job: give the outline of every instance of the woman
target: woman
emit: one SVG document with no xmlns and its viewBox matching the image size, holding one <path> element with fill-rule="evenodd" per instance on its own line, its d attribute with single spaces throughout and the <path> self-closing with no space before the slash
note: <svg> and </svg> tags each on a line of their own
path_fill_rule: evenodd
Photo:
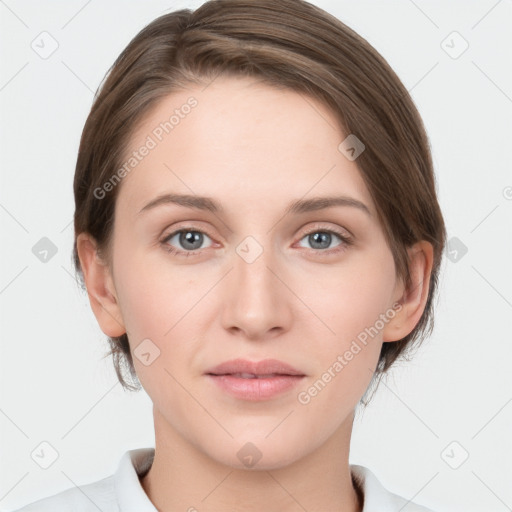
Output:
<svg viewBox="0 0 512 512">
<path fill-rule="evenodd" d="M 368 468 L 349 464 L 350 439 L 356 405 L 396 360 L 428 333 L 433 320 L 433 304 L 445 239 L 445 227 L 437 199 L 428 140 L 419 115 L 406 89 L 384 59 L 363 39 L 331 15 L 302 0 L 212 0 L 195 11 L 183 10 L 160 16 L 138 34 L 117 59 L 94 102 L 82 135 L 75 175 L 75 265 L 101 329 L 108 336 L 118 377 L 126 389 L 136 389 L 139 382 L 153 401 L 156 447 L 126 451 L 114 476 L 30 504 L 21 511 L 69 510 L 136 511 L 298 510 L 359 512 L 427 509 L 387 491 Z"/>
</svg>

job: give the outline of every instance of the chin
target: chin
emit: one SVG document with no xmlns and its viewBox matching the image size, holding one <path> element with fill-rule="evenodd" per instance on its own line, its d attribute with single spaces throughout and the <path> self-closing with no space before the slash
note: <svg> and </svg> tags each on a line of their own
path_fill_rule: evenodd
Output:
<svg viewBox="0 0 512 512">
<path fill-rule="evenodd" d="M 229 444 L 217 445 L 212 449 L 205 452 L 213 459 L 225 465 L 238 470 L 259 471 L 281 469 L 291 464 L 301 457 L 297 446 L 283 444 L 283 440 L 277 437 L 271 441 L 261 436 L 261 440 L 251 441 L 245 436 L 243 440 L 230 440 Z M 220 447 L 222 451 L 218 451 Z"/>
</svg>

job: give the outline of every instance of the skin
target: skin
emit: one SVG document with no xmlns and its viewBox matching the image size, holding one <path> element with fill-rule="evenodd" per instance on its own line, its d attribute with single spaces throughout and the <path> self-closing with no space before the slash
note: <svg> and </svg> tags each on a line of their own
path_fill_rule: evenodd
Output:
<svg viewBox="0 0 512 512">
<path fill-rule="evenodd" d="M 383 341 L 396 341 L 407 335 L 418 322 L 425 306 L 432 263 L 432 246 L 424 240 L 409 249 L 412 287 L 407 291 L 396 275 L 393 258 L 376 215 L 375 207 L 355 161 L 348 160 L 337 148 L 346 135 L 326 105 L 287 89 L 277 89 L 253 79 L 219 77 L 207 88 L 195 86 L 164 98 L 134 131 L 130 148 L 139 149 L 153 129 L 193 95 L 199 103 L 122 181 L 116 205 L 111 267 L 97 257 L 94 240 L 85 233 L 78 236 L 78 248 L 91 305 L 102 331 L 110 337 L 128 333 L 132 351 L 147 337 L 160 349 L 160 356 L 147 366 L 134 356 L 137 375 L 154 404 L 156 452 L 153 467 L 140 483 L 159 511 L 181 510 L 308 511 L 337 510 L 347 512 L 362 511 L 351 479 L 348 456 L 355 409 L 372 378 Z M 257 361 L 270 357 L 285 361 L 307 375 L 296 389 L 268 400 L 253 402 L 232 398 L 210 382 L 203 372 L 215 365 L 236 357 Z M 296 395 L 314 384 L 366 327 L 371 326 L 398 301 L 403 307 L 307 405 L 299 402 Z M 216 213 L 169 204 L 138 214 L 143 207 L 160 194 L 168 192 L 213 197 L 224 209 Z M 370 214 L 352 206 L 339 206 L 298 214 L 285 214 L 285 207 L 294 200 L 333 195 L 349 196 L 366 204 Z M 190 256 L 167 253 L 165 245 L 186 252 L 190 246 L 180 244 L 179 235 L 162 242 L 165 237 L 184 228 L 206 232 L 200 249 Z M 250 264 L 235 251 L 248 235 L 257 240 L 263 252 Z M 236 455 L 247 442 L 253 443 L 263 455 L 256 465 L 248 469 Z M 320 247 L 306 235 L 335 229 L 353 240 L 349 246 L 335 235 Z"/>
</svg>

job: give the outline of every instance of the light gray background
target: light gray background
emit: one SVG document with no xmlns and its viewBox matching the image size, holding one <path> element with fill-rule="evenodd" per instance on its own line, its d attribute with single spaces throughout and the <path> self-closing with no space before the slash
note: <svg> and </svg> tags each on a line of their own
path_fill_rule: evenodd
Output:
<svg viewBox="0 0 512 512">
<path fill-rule="evenodd" d="M 440 197 L 450 239 L 457 236 L 469 252 L 444 261 L 435 332 L 411 362 L 399 365 L 381 387 L 368 409 L 356 417 L 350 462 L 368 466 L 388 489 L 441 512 L 497 512 L 512 510 L 512 394 L 510 321 L 512 316 L 512 179 L 510 149 L 512 142 L 511 1 L 313 1 L 335 15 L 367 39 L 389 61 L 413 96 L 425 123 L 432 145 Z M 151 404 L 144 391 L 134 395 L 121 391 L 109 359 L 101 360 L 107 344 L 91 311 L 87 297 L 79 292 L 72 273 L 73 210 L 72 181 L 80 134 L 98 84 L 119 53 L 141 28 L 165 11 L 202 4 L 189 1 L 84 1 L 48 2 L 0 0 L 0 48 L 1 168 L 0 211 L 2 259 L 0 270 L 1 339 L 0 426 L 0 510 L 5 511 L 72 486 L 87 483 L 113 474 L 124 450 L 154 444 Z M 30 456 L 44 441 L 50 443 L 60 456 L 47 470 L 41 468 Z M 59 43 L 56 51 L 45 60 L 31 48 L 32 41 L 39 45 L 44 30 Z M 59 251 L 44 264 L 31 249 L 43 237 L 48 237 Z M 470 47 L 455 59 L 464 46 L 464 38 Z"/>
</svg>

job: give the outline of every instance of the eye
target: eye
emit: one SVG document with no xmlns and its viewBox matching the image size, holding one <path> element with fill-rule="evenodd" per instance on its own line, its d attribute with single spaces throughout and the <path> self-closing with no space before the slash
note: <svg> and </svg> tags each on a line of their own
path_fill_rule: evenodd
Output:
<svg viewBox="0 0 512 512">
<path fill-rule="evenodd" d="M 205 232 L 192 228 L 183 228 L 172 233 L 166 236 L 161 242 L 165 250 L 171 253 L 186 256 L 193 255 L 202 249 L 204 249 L 203 245 L 205 237 L 210 238 Z M 175 245 L 184 249 L 183 251 L 170 244 L 174 242 Z"/>
<path fill-rule="evenodd" d="M 305 236 L 300 240 L 306 240 L 310 245 L 312 250 L 317 252 L 319 251 L 323 253 L 330 254 L 339 252 L 343 250 L 352 243 L 351 239 L 346 235 L 338 231 L 331 229 L 330 230 L 317 228 L 305 234 Z M 339 239 L 340 243 L 333 248 L 329 248 L 329 247 L 333 241 L 333 237 Z"/>
<path fill-rule="evenodd" d="M 168 252 L 180 256 L 189 256 L 198 254 L 204 249 L 205 237 L 211 240 L 211 237 L 203 231 L 190 227 L 185 227 L 165 236 L 161 241 L 162 247 Z M 300 240 L 306 240 L 310 245 L 310 250 L 318 254 L 329 255 L 343 251 L 352 244 L 351 238 L 345 234 L 333 229 L 323 229 L 317 227 L 304 235 Z M 341 241 L 333 248 L 329 248 L 335 239 Z M 305 247 L 301 243 L 300 247 Z"/>
</svg>

